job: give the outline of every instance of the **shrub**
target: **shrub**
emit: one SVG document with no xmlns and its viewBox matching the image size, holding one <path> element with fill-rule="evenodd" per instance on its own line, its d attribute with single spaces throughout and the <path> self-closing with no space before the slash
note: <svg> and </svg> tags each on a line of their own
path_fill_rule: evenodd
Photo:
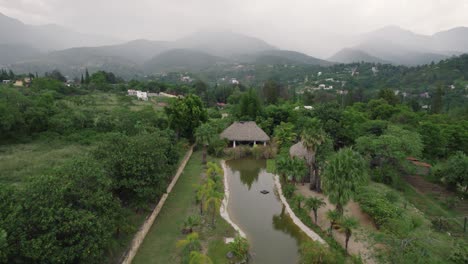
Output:
<svg viewBox="0 0 468 264">
<path fill-rule="evenodd" d="M 356 197 L 361 206 L 362 210 L 371 216 L 378 227 L 382 226 L 390 220 L 397 217 L 401 214 L 401 210 L 391 202 L 383 195 L 375 190 L 368 188 L 362 188 L 358 193 L 357 197 Z"/>
<path fill-rule="evenodd" d="M 292 198 L 293 195 L 296 188 L 293 184 L 291 184 L 287 183 L 283 188 L 283 192 L 285 197 L 288 199 Z"/>
</svg>

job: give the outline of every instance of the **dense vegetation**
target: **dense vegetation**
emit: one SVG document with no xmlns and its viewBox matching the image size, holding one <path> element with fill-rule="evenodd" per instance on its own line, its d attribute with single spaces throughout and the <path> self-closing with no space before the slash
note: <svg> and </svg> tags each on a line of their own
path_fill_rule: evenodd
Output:
<svg viewBox="0 0 468 264">
<path fill-rule="evenodd" d="M 257 158 L 275 158 L 277 172 L 285 181 L 284 191 L 300 218 L 326 237 L 333 248 L 329 249 L 313 244 L 302 245 L 303 263 L 315 262 L 318 255 L 321 262 L 345 261 L 346 252 L 333 242 L 333 230 L 338 225 L 346 234 L 346 245 L 356 226 L 356 221 L 344 215 L 343 208 L 351 200 L 356 200 L 379 228 L 369 238 L 373 243 L 386 245 L 376 254 L 379 261 L 396 263 L 465 263 L 468 258 L 466 238 L 449 235 L 461 230 L 461 218 L 467 213 L 454 206 L 467 198 L 468 103 L 466 95 L 468 56 L 464 55 L 435 64 L 410 68 L 399 66 L 362 63 L 324 67 L 315 66 L 259 65 L 246 67 L 241 71 L 228 70 L 221 65 L 214 71 L 198 72 L 200 80 L 184 83 L 179 80 L 180 74 L 171 74 L 149 81 L 134 80 L 127 82 L 109 72 L 86 73 L 74 84 L 63 84 L 66 78 L 57 70 L 40 77 L 31 74 L 20 76 L 8 71 L 1 71 L 1 78 L 16 79 L 28 77 L 33 79 L 29 87 L 0 86 L 0 138 L 3 150 L 12 151 L 22 144 L 38 144 L 54 146 L 79 146 L 81 150 L 31 173 L 18 173 L 20 166 L 7 171 L 16 177 L 0 174 L 0 262 L 25 263 L 97 263 L 116 260 L 139 222 L 134 222 L 156 203 L 163 193 L 173 174 L 181 153 L 189 142 L 196 142 L 202 147 L 204 155 L 239 157 L 251 155 Z M 254 120 L 273 140 L 269 147 L 242 147 L 225 152 L 226 143 L 216 136 L 234 120 Z M 415 174 L 417 167 L 407 158 L 423 160 L 434 165 L 430 173 L 422 174 L 425 179 L 445 188 L 449 197 L 445 202 L 416 193 L 405 177 Z M 330 224 L 329 235 L 319 230 L 309 213 L 322 206 L 321 201 L 305 199 L 295 193 L 293 182 L 309 182 L 311 189 L 325 194 L 336 209 L 327 213 Z M 208 213 L 213 225 L 222 196 L 218 170 L 203 182 L 197 194 L 201 213 Z M 168 92 L 186 97 L 175 99 L 152 99 L 148 102 L 139 102 L 124 94 L 128 88 L 154 92 Z M 205 258 L 196 242 L 196 233 L 191 233 L 181 245 L 183 260 Z M 301 140 L 308 153 L 305 162 L 297 158 L 290 158 L 289 147 Z M 217 72 L 241 80 L 256 75 L 244 84 L 230 84 L 213 79 Z M 307 89 L 322 84 L 336 86 L 334 91 Z M 245 244 L 241 240 L 238 250 L 245 255 Z M 341 94 L 335 93 L 338 86 L 345 92 Z M 161 102 L 167 105 L 162 112 Z M 449 224 L 447 219 L 458 219 Z"/>
</svg>

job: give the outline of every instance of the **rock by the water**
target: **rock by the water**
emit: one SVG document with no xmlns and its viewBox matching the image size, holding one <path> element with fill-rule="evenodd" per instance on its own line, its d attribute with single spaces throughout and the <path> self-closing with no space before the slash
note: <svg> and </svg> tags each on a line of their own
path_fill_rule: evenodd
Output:
<svg viewBox="0 0 468 264">
<path fill-rule="evenodd" d="M 263 194 L 267 194 L 270 192 L 266 190 L 261 190 L 263 191 L 259 191 Z"/>
</svg>

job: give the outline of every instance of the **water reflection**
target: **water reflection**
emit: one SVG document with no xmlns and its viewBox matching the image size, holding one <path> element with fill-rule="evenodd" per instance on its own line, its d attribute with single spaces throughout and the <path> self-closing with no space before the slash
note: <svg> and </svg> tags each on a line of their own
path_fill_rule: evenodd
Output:
<svg viewBox="0 0 468 264">
<path fill-rule="evenodd" d="M 292 221 L 285 211 L 281 202 L 274 191 L 275 187 L 273 175 L 266 172 L 266 161 L 262 160 L 257 160 L 246 159 L 240 160 L 228 161 L 226 173 L 230 191 L 228 211 L 232 219 L 246 234 L 251 244 L 251 252 L 253 256 L 251 263 L 270 264 L 282 264 L 297 263 L 299 256 L 299 245 L 305 235 L 299 229 Z M 264 195 L 259 192 L 266 189 L 269 193 Z"/>
</svg>

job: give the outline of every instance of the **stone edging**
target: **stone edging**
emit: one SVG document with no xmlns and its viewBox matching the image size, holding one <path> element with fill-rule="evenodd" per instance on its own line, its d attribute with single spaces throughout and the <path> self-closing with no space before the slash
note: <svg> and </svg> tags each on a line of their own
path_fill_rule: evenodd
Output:
<svg viewBox="0 0 468 264">
<path fill-rule="evenodd" d="M 138 231 L 135 235 L 132 241 L 129 249 L 126 253 L 121 263 L 124 264 L 130 264 L 135 256 L 139 248 L 143 242 L 146 236 L 153 224 L 156 218 L 163 207 L 168 196 L 177 182 L 185 167 L 193 152 L 193 146 L 191 146 L 189 150 L 186 154 L 175 175 L 169 186 L 167 188 L 166 193 L 162 196 L 157 205 L 152 212 L 147 218 Z"/>
<path fill-rule="evenodd" d="M 327 243 L 317 234 L 311 229 L 302 222 L 295 214 L 291 208 L 283 194 L 279 176 L 275 175 L 274 177 L 275 181 L 275 185 L 278 191 L 279 196 L 281 201 L 285 207 L 287 212 L 290 216 L 295 224 L 307 235 L 313 240 L 317 241 L 323 244 Z"/>
<path fill-rule="evenodd" d="M 220 162 L 224 172 L 224 198 L 221 205 L 220 210 L 220 214 L 222 218 L 226 221 L 238 232 L 240 236 L 246 238 L 246 234 L 240 229 L 240 227 L 235 224 L 231 219 L 227 210 L 229 197 L 229 189 L 227 177 L 227 169 L 224 159 Z"/>
</svg>

